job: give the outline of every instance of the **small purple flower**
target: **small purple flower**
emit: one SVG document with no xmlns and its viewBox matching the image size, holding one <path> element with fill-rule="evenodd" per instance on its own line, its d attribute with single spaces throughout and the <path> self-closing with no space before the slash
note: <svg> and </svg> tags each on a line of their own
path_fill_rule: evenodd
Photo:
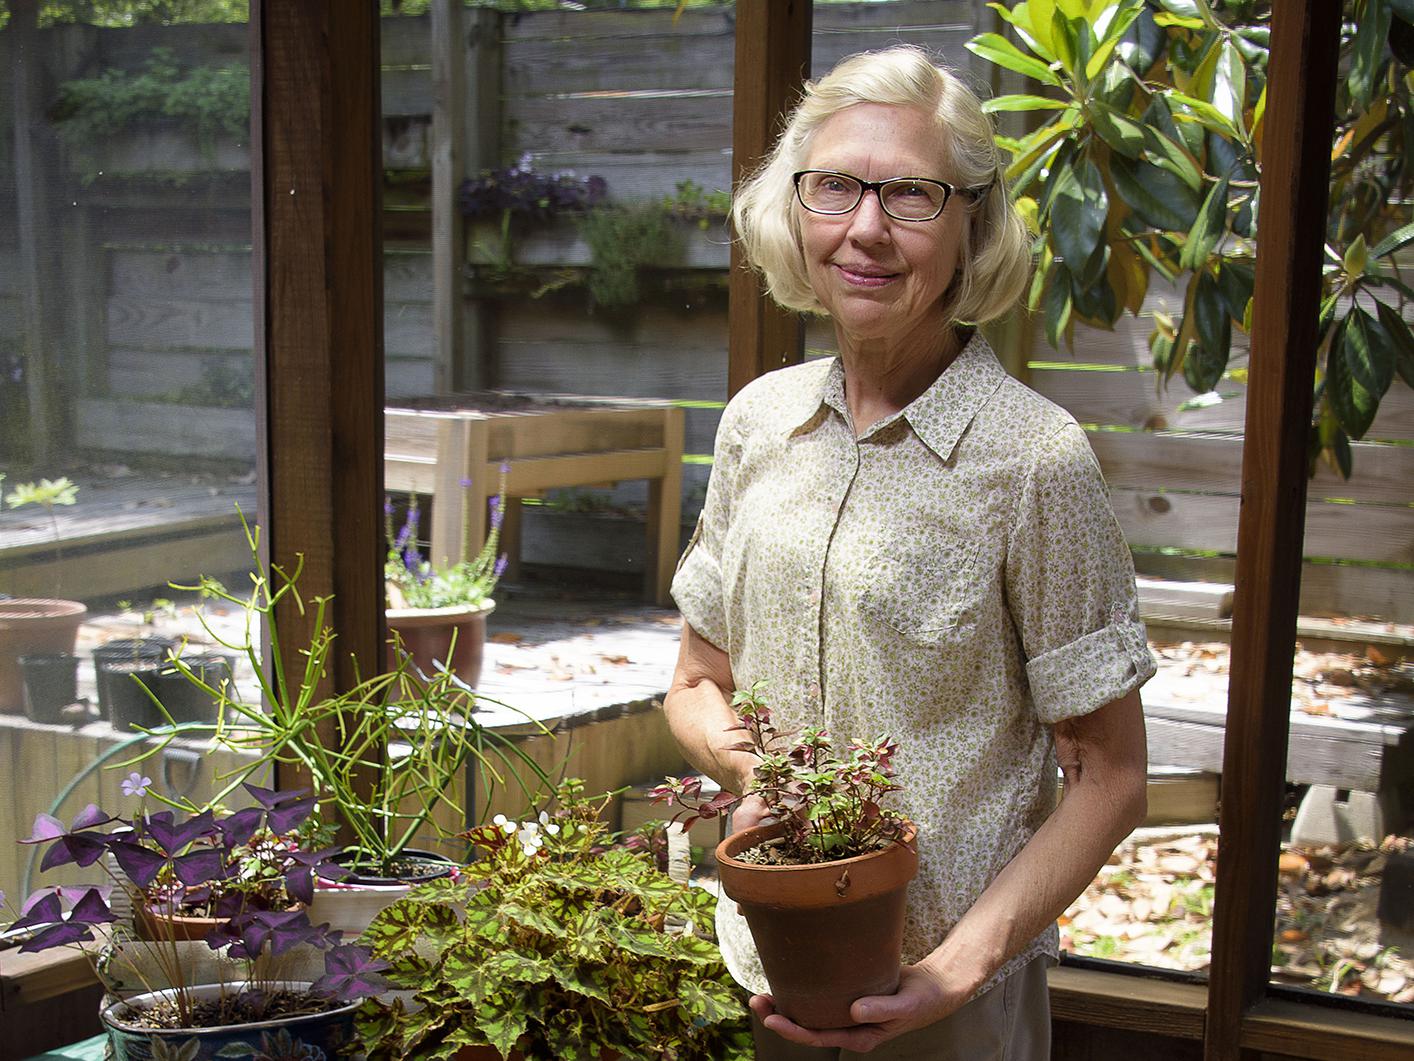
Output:
<svg viewBox="0 0 1414 1061">
<path fill-rule="evenodd" d="M 469 489 L 473 486 L 473 481 L 470 477 L 460 479 L 460 486 L 464 489 Z"/>
<path fill-rule="evenodd" d="M 137 771 L 132 771 L 128 777 L 121 782 L 121 787 L 124 795 L 130 797 L 145 797 L 152 782 L 151 778 L 143 775 Z"/>
<path fill-rule="evenodd" d="M 502 554 L 496 561 L 493 571 L 493 578 L 498 579 L 502 576 L 506 568 L 508 562 L 508 558 L 506 554 Z"/>
<path fill-rule="evenodd" d="M 502 496 L 498 494 L 493 496 L 490 501 L 491 513 L 491 530 L 498 530 L 502 525 L 504 517 L 504 504 Z"/>
</svg>

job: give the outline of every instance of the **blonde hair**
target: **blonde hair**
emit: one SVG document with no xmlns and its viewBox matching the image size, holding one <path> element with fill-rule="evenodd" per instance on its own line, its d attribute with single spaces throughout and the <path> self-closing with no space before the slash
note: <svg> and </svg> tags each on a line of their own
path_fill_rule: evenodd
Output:
<svg viewBox="0 0 1414 1061">
<path fill-rule="evenodd" d="M 957 278 L 944 295 L 950 320 L 980 324 L 1004 315 L 1017 302 L 1028 280 L 1031 236 L 1011 202 L 1004 176 L 1005 163 L 995 144 L 993 125 L 975 95 L 953 74 L 935 64 L 924 50 L 910 45 L 847 56 L 825 77 L 809 84 L 770 155 L 733 196 L 732 217 L 747 260 L 764 276 L 769 293 L 783 307 L 804 312 L 825 313 L 808 282 L 794 206 L 793 173 L 802 169 L 814 134 L 827 119 L 848 107 L 863 103 L 910 107 L 932 115 L 950 172 L 945 177 L 959 189 L 979 189 L 975 201 L 959 195 L 971 214 L 960 252 Z"/>
</svg>

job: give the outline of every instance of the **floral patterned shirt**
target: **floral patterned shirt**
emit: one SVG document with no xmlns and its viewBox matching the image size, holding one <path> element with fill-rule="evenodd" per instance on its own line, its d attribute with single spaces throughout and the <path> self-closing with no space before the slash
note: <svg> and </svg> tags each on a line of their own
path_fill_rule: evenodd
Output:
<svg viewBox="0 0 1414 1061">
<path fill-rule="evenodd" d="M 765 679 L 763 695 L 785 729 L 822 719 L 839 741 L 888 733 L 899 742 L 897 806 L 919 825 L 920 872 L 910 887 L 903 960 L 916 963 L 934 948 L 1053 810 L 1058 780 L 1050 725 L 1098 709 L 1137 688 L 1156 670 L 1139 615 L 1132 561 L 1085 434 L 1070 415 L 1009 376 L 979 334 L 923 394 L 855 439 L 838 358 L 768 372 L 738 393 L 723 413 L 704 510 L 671 587 L 675 601 L 694 630 L 727 653 L 738 688 Z M 726 897 L 717 912 L 722 947 L 735 978 L 754 991 L 767 989 L 744 921 Z M 996 974 L 989 985 L 1038 955 L 1058 952 L 1054 925 Z"/>
</svg>

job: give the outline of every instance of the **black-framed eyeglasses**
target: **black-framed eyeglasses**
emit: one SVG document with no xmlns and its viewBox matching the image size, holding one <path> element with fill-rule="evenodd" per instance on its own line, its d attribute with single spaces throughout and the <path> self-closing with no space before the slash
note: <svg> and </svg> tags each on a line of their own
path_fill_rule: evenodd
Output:
<svg viewBox="0 0 1414 1061">
<path fill-rule="evenodd" d="M 946 182 L 920 177 L 899 177 L 873 182 L 840 172 L 821 170 L 805 170 L 792 174 L 798 200 L 808 211 L 828 215 L 848 214 L 857 207 L 867 191 L 876 191 L 882 209 L 888 216 L 900 221 L 923 222 L 932 220 L 941 215 L 951 197 L 956 193 L 973 199 L 980 189 L 958 189 Z"/>
</svg>

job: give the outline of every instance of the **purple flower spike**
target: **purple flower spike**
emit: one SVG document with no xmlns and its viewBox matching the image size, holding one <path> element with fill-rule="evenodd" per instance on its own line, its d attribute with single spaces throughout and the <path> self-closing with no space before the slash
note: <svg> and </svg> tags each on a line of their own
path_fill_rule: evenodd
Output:
<svg viewBox="0 0 1414 1061">
<path fill-rule="evenodd" d="M 464 489 L 469 489 L 473 486 L 473 481 L 470 477 L 460 479 L 460 486 Z"/>
</svg>

